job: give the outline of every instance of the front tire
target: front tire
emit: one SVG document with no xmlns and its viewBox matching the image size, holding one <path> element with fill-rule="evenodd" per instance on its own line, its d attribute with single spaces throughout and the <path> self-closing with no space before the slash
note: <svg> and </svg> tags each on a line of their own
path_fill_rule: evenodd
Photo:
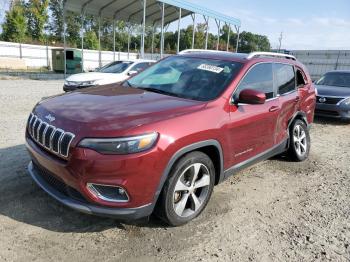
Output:
<svg viewBox="0 0 350 262">
<path fill-rule="evenodd" d="M 310 150 L 311 145 L 311 141 L 309 131 L 305 123 L 301 120 L 297 119 L 292 124 L 290 128 L 290 143 L 288 153 L 292 160 L 299 162 L 305 161 L 308 157 Z"/>
<path fill-rule="evenodd" d="M 210 158 L 204 153 L 196 151 L 188 154 L 183 157 L 176 163 L 171 172 L 169 177 L 164 186 L 160 198 L 157 213 L 166 223 L 172 226 L 179 226 L 187 223 L 199 215 L 205 208 L 211 196 L 213 190 L 215 179 L 215 168 Z"/>
</svg>

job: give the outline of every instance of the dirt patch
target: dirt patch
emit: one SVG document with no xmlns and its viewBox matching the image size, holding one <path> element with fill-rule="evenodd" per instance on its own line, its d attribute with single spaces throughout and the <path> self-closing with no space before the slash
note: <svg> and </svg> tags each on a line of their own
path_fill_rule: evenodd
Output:
<svg viewBox="0 0 350 262">
<path fill-rule="evenodd" d="M 150 222 L 133 225 L 123 224 L 113 220 L 84 215 L 64 207 L 49 197 L 33 183 L 27 174 L 26 166 L 29 160 L 24 144 L 24 132 L 26 120 L 31 109 L 41 98 L 61 93 L 63 81 L 27 81 L 18 80 L 10 81 L 2 80 L 0 84 L 0 119 L 0 261 L 89 261 L 93 260 L 114 261 L 178 261 L 182 260 L 203 261 L 350 261 L 350 134 L 350 125 L 331 120 L 318 120 L 313 126 L 311 134 L 312 140 L 312 148 L 309 160 L 303 163 L 294 163 L 278 158 L 263 162 L 239 173 L 214 189 L 214 194 L 205 212 L 190 224 L 176 228 L 166 228 L 159 220 L 152 218 Z"/>
</svg>

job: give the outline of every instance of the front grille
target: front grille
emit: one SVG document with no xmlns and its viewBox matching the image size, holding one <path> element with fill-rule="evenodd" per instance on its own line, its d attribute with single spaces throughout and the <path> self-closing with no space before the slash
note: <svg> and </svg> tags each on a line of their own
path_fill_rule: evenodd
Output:
<svg viewBox="0 0 350 262">
<path fill-rule="evenodd" d="M 48 171 L 44 169 L 44 168 L 33 162 L 33 166 L 37 174 L 48 184 L 57 191 L 64 195 L 75 199 L 81 201 L 86 202 L 86 200 L 82 195 L 82 194 L 73 188 L 67 185 L 61 180 L 53 175 Z"/>
<path fill-rule="evenodd" d="M 319 114 L 333 116 L 339 116 L 339 113 L 335 111 L 327 110 L 316 109 L 315 112 L 315 114 Z"/>
<path fill-rule="evenodd" d="M 331 97 L 317 96 L 317 103 L 326 104 L 333 104 L 333 105 L 337 104 L 341 101 L 345 99 L 346 98 L 336 97 Z"/>
<path fill-rule="evenodd" d="M 75 135 L 69 132 L 65 132 L 64 130 L 57 128 L 44 121 L 40 119 L 35 115 L 31 113 L 28 122 L 28 132 L 33 140 L 37 142 L 37 143 L 51 152 L 57 155 L 62 157 L 67 158 L 69 154 L 69 148 L 72 141 L 74 139 Z"/>
</svg>

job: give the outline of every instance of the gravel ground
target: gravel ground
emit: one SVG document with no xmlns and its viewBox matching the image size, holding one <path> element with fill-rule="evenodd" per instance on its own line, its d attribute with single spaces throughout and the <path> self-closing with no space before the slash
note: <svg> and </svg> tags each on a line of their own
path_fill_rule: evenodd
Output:
<svg viewBox="0 0 350 262">
<path fill-rule="evenodd" d="M 278 158 L 263 162 L 239 173 L 214 189 L 214 194 L 205 212 L 190 224 L 176 228 L 167 228 L 158 220 L 153 217 L 149 223 L 123 224 L 113 220 L 84 215 L 66 208 L 49 197 L 33 183 L 27 174 L 26 167 L 29 161 L 24 144 L 24 132 L 26 119 L 34 104 L 43 97 L 61 93 L 62 81 L 46 81 L 0 80 L 0 119 L 0 261 L 89 261 L 93 260 L 112 261 L 178 261 L 182 260 L 203 261 L 350 261 L 350 132 L 350 125 L 335 121 L 325 120 L 317 120 L 312 129 L 312 150 L 309 160 L 303 163 L 294 163 Z"/>
</svg>

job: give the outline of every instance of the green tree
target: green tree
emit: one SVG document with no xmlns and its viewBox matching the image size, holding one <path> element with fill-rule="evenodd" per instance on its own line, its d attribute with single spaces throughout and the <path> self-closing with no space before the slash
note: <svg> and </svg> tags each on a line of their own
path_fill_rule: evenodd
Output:
<svg viewBox="0 0 350 262">
<path fill-rule="evenodd" d="M 4 41 L 17 42 L 22 42 L 25 40 L 26 34 L 27 22 L 25 17 L 25 13 L 23 4 L 20 2 L 16 2 L 16 3 L 11 10 L 7 11 L 6 14 L 4 22 L 2 26 L 3 30 L 1 37 Z"/>
<path fill-rule="evenodd" d="M 84 48 L 88 49 L 92 49 L 94 50 L 98 49 L 98 44 L 99 44 L 97 36 L 95 32 L 95 31 L 90 30 L 86 32 L 85 31 L 84 42 Z"/>
<path fill-rule="evenodd" d="M 49 9 L 51 13 L 49 25 L 49 30 L 53 39 L 56 41 L 60 42 L 62 41 L 63 27 L 63 19 L 62 4 L 62 0 L 50 0 L 49 7 Z"/>
<path fill-rule="evenodd" d="M 254 34 L 250 32 L 243 31 L 240 35 L 239 46 L 239 51 L 244 53 L 248 53 L 256 51 L 269 51 L 271 48 L 270 43 L 267 37 L 265 36 Z"/>
<path fill-rule="evenodd" d="M 39 40 L 37 41 L 43 42 L 45 38 L 44 35 L 44 30 L 45 26 L 48 21 L 48 14 L 47 10 L 49 5 L 49 0 L 29 0 L 26 4 L 26 15 L 28 19 L 28 23 L 27 32 L 28 36 L 30 37 L 34 40 Z"/>
</svg>

